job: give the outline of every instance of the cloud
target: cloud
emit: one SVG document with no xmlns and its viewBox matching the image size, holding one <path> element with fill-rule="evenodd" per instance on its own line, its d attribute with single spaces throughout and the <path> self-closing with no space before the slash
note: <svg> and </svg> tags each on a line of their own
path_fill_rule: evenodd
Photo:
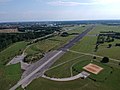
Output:
<svg viewBox="0 0 120 90">
<path fill-rule="evenodd" d="M 120 0 L 94 0 L 92 1 L 100 4 L 115 4 L 120 3 Z"/>
<path fill-rule="evenodd" d="M 49 5 L 58 6 L 73 6 L 86 5 L 101 5 L 112 4 L 116 4 L 120 3 L 120 0 L 89 0 L 89 2 L 82 2 L 68 1 L 64 1 L 60 0 L 58 1 L 54 1 L 48 2 Z"/>
<path fill-rule="evenodd" d="M 53 2 L 48 2 L 49 5 L 58 6 L 72 6 L 85 5 L 92 5 L 96 4 L 96 2 L 86 3 L 75 2 L 69 1 L 51 1 Z"/>
</svg>

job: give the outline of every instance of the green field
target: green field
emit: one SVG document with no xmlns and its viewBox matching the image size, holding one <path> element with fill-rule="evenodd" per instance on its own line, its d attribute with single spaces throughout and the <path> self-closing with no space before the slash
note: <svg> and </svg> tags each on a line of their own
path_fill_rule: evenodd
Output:
<svg viewBox="0 0 120 90">
<path fill-rule="evenodd" d="M 93 58 L 89 56 L 77 55 L 75 56 L 71 59 L 67 59 L 68 62 L 61 65 L 57 67 L 51 69 L 46 72 L 45 74 L 50 77 L 63 78 L 72 76 L 71 75 L 71 68 L 76 62 L 80 62 L 80 61 L 92 59 Z M 62 60 L 62 59 L 63 58 L 59 59 Z M 75 55 L 75 54 L 74 53 L 74 55 Z"/>
<path fill-rule="evenodd" d="M 97 82 L 102 82 L 105 81 L 105 79 L 107 79 L 113 73 L 114 70 L 109 65 L 103 64 L 104 63 L 96 62 L 96 61 L 91 62 L 90 60 L 84 60 L 84 61 L 80 61 L 79 63 L 76 64 L 72 68 L 74 68 L 76 71 L 73 70 L 73 73 L 75 75 L 78 74 L 78 72 L 86 71 L 82 68 L 90 63 L 95 64 L 101 67 L 104 69 L 99 74 L 95 75 L 95 74 L 90 73 L 90 76 L 89 77 L 97 81 Z M 76 72 L 76 71 L 78 71 Z M 112 72 L 112 73 L 111 72 Z"/>
<path fill-rule="evenodd" d="M 90 32 L 89 33 L 89 34 L 82 39 L 81 42 L 79 42 L 74 46 L 71 48 L 71 50 L 78 51 L 78 52 L 91 53 L 102 56 L 106 56 L 112 58 L 120 60 L 119 53 L 117 52 L 120 52 L 120 47 L 115 47 L 115 44 L 120 42 L 120 40 L 116 39 L 115 40 L 114 42 L 106 43 L 103 44 L 99 46 L 99 48 L 97 52 L 94 52 L 95 48 L 96 40 L 97 40 L 97 36 L 89 36 L 91 35 L 95 35 L 100 33 L 100 31 L 113 31 L 120 32 L 120 31 L 118 26 L 106 26 L 102 25 L 104 26 L 99 25 L 101 26 L 96 26 L 95 29 Z M 112 44 L 112 48 L 107 48 L 108 46 L 108 44 Z"/>
<path fill-rule="evenodd" d="M 47 40 L 44 40 L 40 41 L 30 46 L 26 51 L 27 54 L 30 55 L 28 54 L 33 55 L 36 53 L 40 53 L 44 52 L 44 53 L 49 51 L 51 49 L 58 45 L 58 42 L 57 41 Z"/>
<path fill-rule="evenodd" d="M 0 90 L 9 90 L 9 88 L 16 84 L 21 77 L 21 75 L 22 73 L 20 64 L 18 64 L 14 65 L 6 66 L 0 65 Z"/>
<path fill-rule="evenodd" d="M 88 53 L 92 53 L 94 50 L 97 37 L 90 36 L 86 36 L 80 41 L 82 42 L 79 42 L 74 46 L 70 49 L 73 50 L 80 52 Z"/>
</svg>

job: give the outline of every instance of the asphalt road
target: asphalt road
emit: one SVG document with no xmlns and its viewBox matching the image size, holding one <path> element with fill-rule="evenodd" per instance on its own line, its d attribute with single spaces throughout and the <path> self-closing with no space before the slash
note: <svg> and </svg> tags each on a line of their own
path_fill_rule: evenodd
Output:
<svg viewBox="0 0 120 90">
<path fill-rule="evenodd" d="M 80 41 L 86 34 L 92 30 L 95 26 L 94 25 L 90 27 L 86 30 L 73 39 L 70 41 L 68 42 L 70 43 L 68 43 L 62 47 L 57 50 L 66 50 L 70 48 L 76 43 Z"/>
<path fill-rule="evenodd" d="M 42 76 L 45 70 L 46 70 L 58 59 L 67 51 L 67 49 L 71 48 L 74 44 L 78 42 L 89 32 L 95 27 L 93 26 L 90 27 L 82 33 L 80 34 L 70 41 L 65 45 L 57 50 L 50 52 L 45 55 L 45 57 L 33 64 L 29 67 L 27 69 L 23 74 L 21 79 L 17 84 L 13 86 L 10 90 L 14 90 L 20 86 L 21 84 L 24 88 L 26 86 L 33 80 L 39 76 Z"/>
</svg>

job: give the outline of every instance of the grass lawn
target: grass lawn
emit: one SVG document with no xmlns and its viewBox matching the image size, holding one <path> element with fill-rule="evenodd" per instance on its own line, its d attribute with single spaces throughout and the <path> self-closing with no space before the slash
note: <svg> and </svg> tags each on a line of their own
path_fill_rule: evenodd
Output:
<svg viewBox="0 0 120 90">
<path fill-rule="evenodd" d="M 102 31 L 111 31 L 120 32 L 119 28 L 120 30 L 120 26 L 113 26 L 101 25 L 96 25 L 96 27 L 94 28 L 95 29 L 90 32 L 89 31 L 89 35 L 99 34 L 101 30 Z"/>
<path fill-rule="evenodd" d="M 20 78 L 22 73 L 21 70 L 20 64 L 14 64 L 16 65 L 12 65 L 5 67 L 7 66 L 0 65 L 0 90 L 10 90 L 8 89 L 17 83 L 17 82 Z"/>
<path fill-rule="evenodd" d="M 100 46 L 97 52 L 95 53 L 102 56 L 106 56 L 116 59 L 120 60 L 120 55 L 119 57 L 120 53 L 119 55 L 120 49 L 120 47 L 116 47 L 115 44 L 120 42 L 120 40 L 116 40 L 113 42 L 109 43 L 105 43 L 101 45 Z M 112 44 L 112 47 L 111 48 L 107 48 L 108 46 L 108 44 Z"/>
<path fill-rule="evenodd" d="M 54 68 L 49 70 L 45 72 L 46 75 L 52 77 L 61 78 L 65 77 L 63 78 L 68 77 L 72 76 L 71 75 L 71 67 L 77 62 L 85 60 L 90 60 L 93 58 L 89 56 L 84 56 L 80 55 L 76 57 L 78 57 L 77 59 L 74 55 L 73 59 L 65 59 L 66 61 L 70 61 L 66 63 Z M 83 57 L 80 57 L 81 56 Z M 62 59 L 61 58 L 61 60 L 62 60 Z"/>
<path fill-rule="evenodd" d="M 9 90 L 10 88 L 11 87 L 17 83 L 21 76 L 22 72 L 21 73 L 21 68 L 20 64 L 11 65 L 9 66 L 5 66 L 6 63 L 10 61 L 13 57 L 22 53 L 22 52 L 25 48 L 27 44 L 26 42 L 22 41 L 23 42 L 19 42 L 15 43 L 4 50 L 0 52 L 0 90 Z"/>
<path fill-rule="evenodd" d="M 80 42 L 76 43 L 77 44 L 70 49 L 73 50 L 80 52 L 89 53 L 95 52 L 94 51 L 95 45 L 97 37 L 95 36 L 93 37 L 89 36 L 85 36 Z"/>
<path fill-rule="evenodd" d="M 22 41 L 23 42 L 19 42 L 15 43 L 4 50 L 0 52 L 0 64 L 5 64 L 10 61 L 13 57 L 20 54 L 21 52 L 22 54 L 22 52 L 25 48 L 27 44 L 26 42 Z"/>
<path fill-rule="evenodd" d="M 103 63 L 93 61 L 92 63 L 97 65 L 103 68 L 103 69 L 100 73 L 96 75 L 89 72 L 90 74 L 90 78 L 91 78 L 99 82 L 99 81 L 102 82 L 106 79 L 104 78 L 108 78 L 112 71 L 113 72 L 114 71 L 111 67 L 105 64 L 101 64 Z M 89 60 L 84 60 L 86 61 L 81 61 L 73 66 L 74 69 L 80 72 L 85 71 L 83 68 L 85 66 L 89 64 L 90 63 L 92 62 Z M 74 75 L 79 74 L 75 71 L 73 71 Z"/>
<path fill-rule="evenodd" d="M 70 30 L 66 31 L 70 34 L 73 33 L 82 33 L 85 29 L 89 27 L 89 25 L 84 26 L 86 27 L 78 26 L 74 26 L 76 27 L 72 28 L 72 30 Z"/>
<path fill-rule="evenodd" d="M 70 49 L 73 50 L 80 52 L 89 53 L 93 53 L 97 55 L 104 56 L 105 56 L 116 59 L 120 60 L 119 53 L 117 52 L 120 52 L 120 47 L 115 47 L 115 44 L 120 42 L 120 40 L 116 39 L 115 40 L 114 42 L 106 43 L 99 45 L 99 48 L 97 52 L 94 52 L 95 48 L 95 44 L 97 39 L 97 36 L 86 36 L 80 41 L 82 42 L 79 42 L 74 46 Z M 101 26 L 96 26 L 94 30 L 93 30 L 87 35 L 99 34 L 101 30 L 102 31 L 113 31 L 111 30 L 115 31 L 119 31 L 120 33 L 119 29 L 120 27 L 116 26 L 109 26 L 99 25 Z M 108 46 L 108 44 L 112 44 L 112 47 L 111 48 L 107 48 Z"/>
<path fill-rule="evenodd" d="M 57 41 L 47 40 L 43 40 L 41 41 L 40 41 L 30 46 L 26 51 L 27 54 L 30 55 L 34 55 L 35 53 L 39 53 L 42 52 L 40 53 L 44 52 L 44 53 L 49 51 L 49 50 L 53 48 L 57 45 L 58 45 L 58 42 Z"/>
<path fill-rule="evenodd" d="M 39 78 L 33 81 L 26 89 L 27 90 L 118 90 L 120 89 L 119 85 L 120 87 L 120 80 L 119 75 L 120 77 L 120 73 L 119 69 L 115 68 L 114 67 L 114 72 L 110 75 L 109 76 L 104 82 L 96 82 L 88 78 L 84 80 L 80 79 L 74 80 L 75 81 L 63 82 L 57 82 L 49 80 L 43 78 Z M 16 90 L 24 90 L 20 88 L 19 88 Z"/>
</svg>

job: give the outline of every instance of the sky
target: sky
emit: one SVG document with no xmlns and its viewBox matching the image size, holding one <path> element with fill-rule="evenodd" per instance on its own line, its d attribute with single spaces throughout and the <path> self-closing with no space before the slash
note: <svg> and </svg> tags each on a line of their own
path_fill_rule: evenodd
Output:
<svg viewBox="0 0 120 90">
<path fill-rule="evenodd" d="M 120 0 L 0 0 L 0 22 L 8 22 L 25 21 L 58 21 L 79 20 L 99 20 L 120 19 Z"/>
</svg>

